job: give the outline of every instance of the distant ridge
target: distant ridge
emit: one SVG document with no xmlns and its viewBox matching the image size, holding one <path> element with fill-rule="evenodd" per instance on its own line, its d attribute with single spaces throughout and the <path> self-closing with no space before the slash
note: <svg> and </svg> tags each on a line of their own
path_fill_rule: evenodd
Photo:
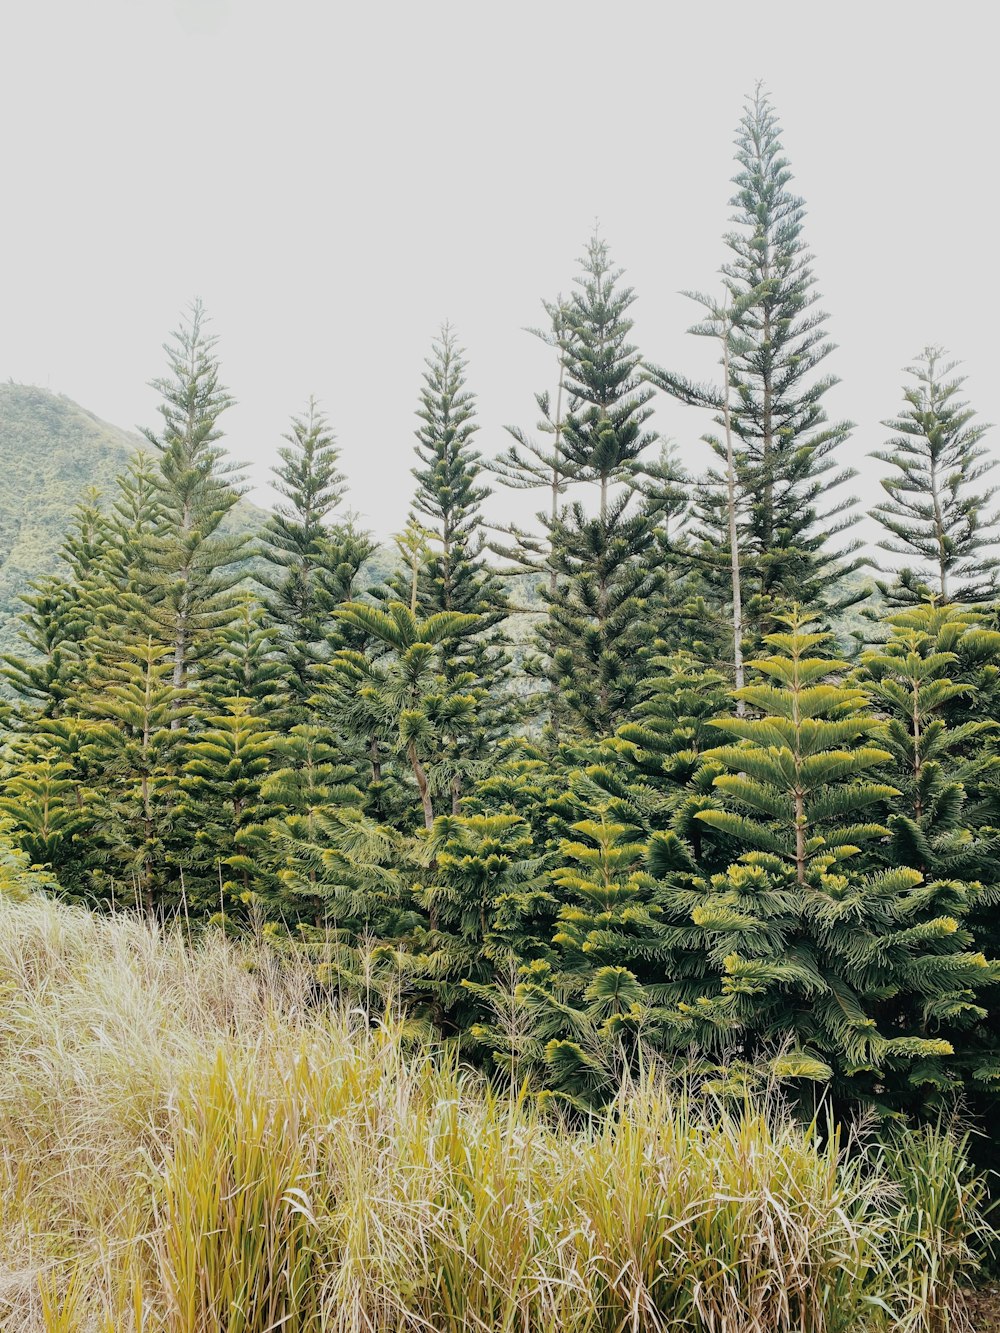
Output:
<svg viewBox="0 0 1000 1333">
<path fill-rule="evenodd" d="M 69 398 L 40 387 L 0 382 L 0 654 L 13 651 L 20 596 L 36 578 L 57 568 L 59 551 L 74 508 L 88 486 L 108 495 L 135 449 L 150 446 L 140 435 L 104 421 Z M 257 527 L 264 514 L 244 499 L 237 508 L 235 527 Z"/>
<path fill-rule="evenodd" d="M 13 632 L 12 619 L 17 615 L 19 595 L 26 590 L 31 581 L 56 567 L 58 554 L 73 509 L 87 486 L 108 492 L 133 451 L 143 444 L 141 437 L 103 421 L 67 397 L 33 386 L 0 383 L 0 651 L 8 648 Z"/>
</svg>

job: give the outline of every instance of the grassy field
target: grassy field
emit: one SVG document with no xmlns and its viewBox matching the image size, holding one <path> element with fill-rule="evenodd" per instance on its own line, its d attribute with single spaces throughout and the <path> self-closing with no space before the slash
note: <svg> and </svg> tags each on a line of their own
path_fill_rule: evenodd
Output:
<svg viewBox="0 0 1000 1333">
<path fill-rule="evenodd" d="M 395 1022 L 317 1007 L 307 976 L 282 966 L 261 947 L 211 938 L 196 947 L 130 918 L 102 919 L 40 899 L 0 906 L 0 1326 L 3 1330 L 210 1333 L 394 1330 L 501 1330 L 517 1333 L 692 1329 L 712 1333 L 842 1333 L 857 1330 L 958 1330 L 964 1323 L 959 1287 L 986 1237 L 980 1185 L 965 1166 L 963 1141 L 944 1131 L 915 1133 L 880 1148 L 870 1136 L 822 1137 L 794 1123 L 777 1104 L 728 1108 L 659 1078 L 623 1092 L 606 1117 L 571 1126 L 540 1115 L 521 1091 L 491 1092 L 442 1053 L 411 1047 Z"/>
</svg>

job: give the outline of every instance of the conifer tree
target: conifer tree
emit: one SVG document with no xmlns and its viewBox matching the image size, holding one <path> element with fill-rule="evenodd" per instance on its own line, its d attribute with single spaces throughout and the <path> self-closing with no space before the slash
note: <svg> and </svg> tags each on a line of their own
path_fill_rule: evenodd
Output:
<svg viewBox="0 0 1000 1333">
<path fill-rule="evenodd" d="M 485 690 L 469 672 L 448 679 L 441 671 L 441 655 L 450 643 L 472 635 L 483 626 L 480 617 L 454 612 L 440 612 L 425 618 L 414 615 L 404 603 L 391 601 L 383 608 L 363 603 L 345 603 L 337 616 L 370 642 L 369 650 L 341 649 L 333 657 L 323 690 L 330 713 L 364 745 L 382 747 L 408 765 L 418 791 L 425 829 L 433 827 L 435 794 L 454 791 L 456 740 L 464 733 L 475 731 Z"/>
<path fill-rule="evenodd" d="M 466 388 L 466 363 L 451 326 L 445 323 L 427 361 L 418 415 L 422 424 L 416 432 L 418 465 L 412 470 L 417 483 L 412 509 L 433 539 L 432 555 L 422 572 L 418 590 L 418 609 L 424 616 L 440 612 L 482 615 L 496 589 L 480 558 L 484 543 L 480 531 L 480 508 L 490 489 L 480 483 L 481 459 L 471 442 L 477 430 L 474 395 Z"/>
<path fill-rule="evenodd" d="M 418 615 L 457 614 L 475 617 L 475 634 L 451 636 L 442 644 L 441 671 L 456 699 L 467 698 L 470 687 L 478 691 L 479 705 L 456 726 L 443 726 L 439 738 L 449 737 L 447 761 L 451 810 L 457 814 L 465 782 L 475 766 L 487 763 L 493 744 L 509 730 L 520 712 L 509 688 L 510 656 L 498 627 L 505 614 L 505 599 L 499 579 L 485 564 L 481 506 L 490 489 L 480 484 L 481 458 L 471 445 L 476 429 L 474 396 L 466 387 L 464 357 L 451 328 L 446 323 L 427 363 L 418 415 L 422 423 L 417 433 L 418 466 L 413 470 L 417 483 L 411 520 L 420 524 L 427 546 L 426 559 L 412 563 L 409 571 L 390 581 L 388 595 L 406 599 Z M 422 554 L 411 530 L 408 539 L 413 557 Z"/>
<path fill-rule="evenodd" d="M 978 662 L 998 660 L 1000 636 L 967 608 L 923 604 L 891 616 L 889 641 L 863 655 L 860 675 L 887 719 L 885 746 L 893 756 L 895 778 L 901 793 L 887 822 L 892 835 L 884 852 L 886 864 L 911 866 L 924 876 L 923 893 L 936 910 L 954 918 L 967 942 L 997 957 L 1000 937 L 992 924 L 1000 894 L 997 860 L 1000 853 L 1000 831 L 983 820 L 988 811 L 980 801 L 966 799 L 994 781 L 1000 764 L 995 752 L 999 721 L 983 714 L 981 698 L 974 684 Z M 957 1070 L 925 1071 L 932 1093 L 952 1093 L 961 1072 L 970 1085 L 995 1086 L 1000 1077 L 1000 1034 L 987 1021 L 994 996 L 971 989 L 934 1012 L 937 1031 L 955 1044 Z M 913 996 L 904 996 L 899 1024 L 918 1022 Z"/>
<path fill-rule="evenodd" d="M 560 297 L 554 302 L 542 302 L 550 322 L 548 330 L 529 330 L 557 352 L 558 374 L 554 400 L 548 391 L 534 395 L 540 415 L 537 425 L 540 439 L 513 425 L 506 428 L 516 442 L 488 464 L 503 485 L 516 490 L 547 489 L 549 506 L 535 515 L 542 530 L 541 536 L 512 523 L 501 528 L 505 540 L 493 543 L 493 550 L 512 563 L 507 576 L 530 574 L 545 575 L 545 582 L 536 586 L 546 591 L 549 606 L 555 601 L 559 577 L 554 556 L 555 534 L 566 490 L 576 472 L 563 447 L 563 433 L 569 397 L 566 386 L 570 329 L 567 303 Z M 533 637 L 542 655 L 541 663 L 531 656 L 523 663 L 529 676 L 549 675 L 547 708 L 549 737 L 552 745 L 559 745 L 560 695 L 557 679 L 545 670 L 545 661 L 551 659 L 554 645 L 552 624 L 548 615 Z"/>
<path fill-rule="evenodd" d="M 98 491 L 88 488 L 75 508 L 59 554 L 60 572 L 44 576 L 31 585 L 31 591 L 21 598 L 23 608 L 19 620 L 19 635 L 27 653 L 5 657 L 3 674 L 15 693 L 43 717 L 55 718 L 68 710 L 70 698 L 82 688 L 88 639 L 92 634 L 99 609 L 104 599 L 99 595 L 110 550 L 113 546 L 112 529 L 102 511 Z"/>
<path fill-rule="evenodd" d="M 89 623 L 72 582 L 58 574 L 45 576 L 33 582 L 30 592 L 23 594 L 18 622 L 18 636 L 24 652 L 4 656 L 3 677 L 26 708 L 46 717 L 59 717 L 79 683 L 81 645 L 89 630 Z"/>
<path fill-rule="evenodd" d="M 802 236 L 804 202 L 790 191 L 791 172 L 781 146 L 779 119 L 760 85 L 747 103 L 736 137 L 738 171 L 732 203 L 736 228 L 724 238 L 733 256 L 722 268 L 727 296 L 721 311 L 710 300 L 709 311 L 724 315 L 727 326 L 725 380 L 728 392 L 696 385 L 668 372 L 650 366 L 652 380 L 683 400 L 714 408 L 732 434 L 736 497 L 731 504 L 724 479 L 710 475 L 699 499 L 701 524 L 720 549 L 731 555 L 730 515 L 737 510 L 743 574 L 742 586 L 753 622 L 760 623 L 772 605 L 799 603 L 836 608 L 858 599 L 841 585 L 844 577 L 861 566 L 857 542 L 844 544 L 839 539 L 855 520 L 852 498 L 838 499 L 838 489 L 855 474 L 837 463 L 837 453 L 850 434 L 850 422 L 829 422 L 822 401 L 837 379 L 817 374 L 821 363 L 833 349 L 824 332 L 826 315 L 816 310 L 811 257 Z"/>
<path fill-rule="evenodd" d="M 620 286 L 621 271 L 613 268 L 606 243 L 596 234 L 590 241 L 573 297 L 567 304 L 566 379 L 570 403 L 560 439 L 575 478 L 596 485 L 598 496 L 596 516 L 578 502 L 563 510 L 550 531 L 555 585 L 542 593 L 550 603 L 549 672 L 575 729 L 591 735 L 609 734 L 631 703 L 641 671 L 638 660 L 652 638 L 646 608 L 663 580 L 654 557 L 662 497 L 634 504 L 637 478 L 641 477 L 640 457 L 657 436 L 644 428 L 651 414 L 652 389 L 641 382 L 639 352 L 629 341 L 632 322 L 627 313 L 635 298 L 632 289 Z"/>
<path fill-rule="evenodd" d="M 996 597 L 1000 514 L 993 503 L 997 487 L 978 485 L 996 464 L 981 441 L 989 427 L 976 421 L 973 409 L 958 397 L 965 378 L 953 375 L 956 366 L 940 348 L 926 348 L 916 364 L 907 369 L 916 382 L 903 390 L 906 406 L 901 416 L 882 423 L 895 434 L 875 457 L 895 470 L 881 481 L 888 498 L 870 511 L 889 535 L 878 544 L 889 553 L 918 559 L 919 565 L 903 567 L 892 584 L 880 585 L 892 601 L 907 603 L 931 592 L 942 601 L 979 602 Z"/>
<path fill-rule="evenodd" d="M 976 810 L 967 808 L 967 793 L 980 791 L 998 769 L 994 743 L 1000 723 L 984 714 L 968 669 L 971 664 L 1000 657 L 1000 634 L 988 627 L 976 613 L 957 607 L 924 604 L 894 614 L 888 619 L 889 641 L 863 654 L 859 678 L 887 720 L 883 741 L 893 760 L 893 778 L 901 793 L 887 822 L 893 834 L 886 853 L 887 862 L 911 866 L 930 878 L 994 879 L 993 861 L 1000 848 L 1000 835 L 991 836 L 973 826 L 978 820 Z"/>
<path fill-rule="evenodd" d="M 73 898 L 87 899 L 91 894 L 88 876 L 95 848 L 94 797 L 95 791 L 94 728 L 88 721 L 70 715 L 55 718 L 35 717 L 31 725 L 16 733 L 9 748 L 0 789 L 0 812 L 11 819 L 17 841 L 33 864 L 46 867 L 57 877 L 63 891 Z"/>
<path fill-rule="evenodd" d="M 400 1001 L 399 981 L 394 942 L 402 938 L 419 919 L 419 912 L 410 904 L 405 875 L 399 871 L 409 851 L 409 840 L 396 829 L 374 820 L 353 804 L 319 807 L 307 815 L 291 815 L 269 824 L 270 851 L 264 853 L 275 869 L 281 919 L 296 921 L 298 945 L 314 964 L 317 981 L 339 993 L 361 997 L 367 1004 L 377 997 L 384 1003 Z"/>
<path fill-rule="evenodd" d="M 179 690 L 187 684 L 189 673 L 212 632 L 228 621 L 234 611 L 233 589 L 244 576 L 241 564 L 247 553 L 247 537 L 223 534 L 220 525 L 239 499 L 237 466 L 225 460 L 218 419 L 234 402 L 220 382 L 215 338 L 206 332 L 207 317 L 198 300 L 165 347 L 170 375 L 152 382 L 163 399 L 159 409 L 163 419 L 159 434 L 147 429 L 146 436 L 157 452 L 162 520 L 149 542 L 148 566 L 152 593 L 149 630 L 154 637 L 173 646 L 173 683 Z"/>
<path fill-rule="evenodd" d="M 278 740 L 266 719 L 254 715 L 251 701 L 237 696 L 226 700 L 225 712 L 207 717 L 205 727 L 189 740 L 183 770 L 183 807 L 179 818 L 192 830 L 188 865 L 192 872 L 191 906 L 209 910 L 218 903 L 222 912 L 250 901 L 254 887 L 255 853 L 265 836 L 264 825 L 271 812 L 262 797 L 262 789 Z"/>
<path fill-rule="evenodd" d="M 316 684 L 315 666 L 328 658 L 336 627 L 332 614 L 334 608 L 352 597 L 357 574 L 374 547 L 367 536 L 334 519 L 347 491 L 339 467 L 339 452 L 325 416 L 311 398 L 305 413 L 292 419 L 292 426 L 279 453 L 281 464 L 275 468 L 276 488 L 283 498 L 271 515 L 262 535 L 263 550 L 275 572 L 264 579 L 271 592 L 266 607 L 281 631 L 297 713 L 304 715 Z"/>
<path fill-rule="evenodd" d="M 917 869 L 894 865 L 880 870 L 874 844 L 889 834 L 880 818 L 899 792 L 871 777 L 892 755 L 877 742 L 881 732 L 861 690 L 836 679 L 846 665 L 819 656 L 825 639 L 793 616 L 787 631 L 766 636 L 771 655 L 752 664 L 762 681 L 744 687 L 743 699 L 755 715 L 719 722 L 737 741 L 709 752 L 730 770 L 715 780 L 725 807 L 698 815 L 748 850 L 723 873 L 680 883 L 681 903 L 693 904 L 692 921 L 703 930 L 720 989 L 681 1011 L 703 1049 L 737 1040 L 748 1069 L 768 1061 L 778 1074 L 809 1079 L 833 1079 L 840 1093 L 893 1100 L 893 1090 L 943 1085 L 954 1047 L 936 1028 L 971 1003 L 971 997 L 1000 974 L 971 944 L 960 920 L 960 894 L 942 895 Z M 782 1040 L 792 1045 L 773 1058 Z"/>
<path fill-rule="evenodd" d="M 570 327 L 567 343 L 567 388 L 571 404 L 562 433 L 567 456 L 583 477 L 596 481 L 599 488 L 599 511 L 603 520 L 610 502 L 610 486 L 631 474 L 632 466 L 657 436 L 644 428 L 653 412 L 649 404 L 654 391 L 642 381 L 640 353 L 628 340 L 633 324 L 627 313 L 636 298 L 633 289 L 619 286 L 623 271 L 613 268 L 607 244 L 595 233 L 591 238 L 565 314 Z"/>
<path fill-rule="evenodd" d="M 507 901 L 537 885 L 540 866 L 528 827 L 520 817 L 505 814 L 437 817 L 428 837 L 415 847 L 412 895 L 423 916 L 398 943 L 398 967 L 411 1009 L 431 1021 L 437 1030 L 464 1043 L 480 1044 L 483 1034 L 470 1031 L 477 1021 L 489 1017 L 489 1005 L 482 1002 L 489 995 L 494 974 L 512 959 L 505 941 L 494 930 L 497 913 L 502 913 Z"/>
<path fill-rule="evenodd" d="M 122 642 L 140 642 L 154 630 L 162 636 L 162 630 L 157 627 L 155 606 L 161 597 L 161 590 L 155 585 L 150 568 L 151 547 L 159 534 L 164 517 L 161 495 L 161 481 L 156 462 L 148 453 L 137 451 L 123 473 L 119 475 L 107 518 L 110 539 L 89 602 L 93 622 L 87 651 L 99 660 L 114 662 Z"/>
<path fill-rule="evenodd" d="M 235 601 L 233 617 L 214 634 L 203 664 L 204 692 L 207 700 L 213 700 L 221 707 L 227 697 L 238 696 L 252 701 L 255 712 L 261 716 L 273 715 L 285 695 L 288 673 L 279 645 L 279 630 L 269 619 L 266 610 L 248 593 L 244 593 Z"/>
<path fill-rule="evenodd" d="M 174 724 L 187 718 L 189 707 L 172 682 L 173 668 L 170 648 L 147 640 L 144 644 L 122 645 L 118 661 L 90 688 L 84 709 L 96 725 L 93 732 L 94 765 L 98 776 L 93 793 L 94 818 L 99 828 L 98 842 L 101 878 L 112 881 L 111 897 L 138 904 L 150 916 L 163 908 L 177 839 L 180 793 L 180 767 L 188 732 Z"/>
</svg>

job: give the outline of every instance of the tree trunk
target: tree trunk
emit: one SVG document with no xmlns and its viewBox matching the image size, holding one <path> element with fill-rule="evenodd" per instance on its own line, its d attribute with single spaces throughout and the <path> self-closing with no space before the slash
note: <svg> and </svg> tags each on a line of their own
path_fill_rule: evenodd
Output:
<svg viewBox="0 0 1000 1333">
<path fill-rule="evenodd" d="M 727 320 L 724 326 L 723 349 L 724 379 L 724 421 L 727 467 L 728 507 L 728 524 L 731 560 L 733 638 L 734 642 L 733 652 L 735 688 L 740 691 L 744 685 L 744 672 L 742 648 L 743 623 L 742 618 L 741 578 L 736 507 L 736 480 L 730 404 L 730 325 Z M 737 716 L 745 716 L 745 702 L 739 698 L 736 703 Z"/>
<path fill-rule="evenodd" d="M 429 830 L 433 827 L 434 814 L 429 785 L 426 773 L 417 755 L 415 743 L 411 739 L 407 747 L 407 753 L 417 784 L 421 800 L 425 828 Z"/>
</svg>

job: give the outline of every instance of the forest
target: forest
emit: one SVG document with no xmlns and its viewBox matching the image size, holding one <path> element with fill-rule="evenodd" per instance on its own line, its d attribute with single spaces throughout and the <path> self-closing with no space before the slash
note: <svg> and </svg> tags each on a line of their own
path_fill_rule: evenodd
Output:
<svg viewBox="0 0 1000 1333">
<path fill-rule="evenodd" d="M 917 348 L 902 385 L 888 385 L 880 495 L 858 501 L 844 454 L 852 423 L 827 418 L 830 344 L 775 107 L 760 89 L 744 105 L 717 294 L 694 294 L 694 336 L 711 339 L 719 369 L 709 384 L 652 363 L 632 341 L 633 292 L 600 230 L 587 242 L 568 296 L 544 301 L 552 380 L 497 455 L 479 452 L 474 360 L 447 323 L 430 348 L 417 405 L 411 513 L 389 552 L 355 519 L 331 418 L 312 400 L 292 417 L 273 466 L 279 502 L 252 530 L 232 519 L 245 485 L 223 442 L 231 398 L 208 312 L 195 301 L 166 343 L 158 420 L 110 490 L 82 492 L 56 570 L 23 595 L 0 704 L 0 965 L 3 1157 L 0 1245 L 13 1271 L 13 1218 L 42 1198 L 19 1240 L 33 1276 L 6 1316 L 11 1329 L 547 1329 L 829 1330 L 962 1328 L 961 1288 L 989 1258 L 990 1126 L 1000 1086 L 1000 546 L 993 453 L 949 351 Z M 651 425 L 658 395 L 685 403 L 712 465 L 696 475 Z M 483 502 L 506 489 L 534 495 L 535 522 L 486 523 Z M 195 1188 L 224 1172 L 256 1222 Z M 149 1115 L 165 1162 L 135 1181 Z M 100 1177 L 137 1188 L 128 1227 Z"/>
</svg>

